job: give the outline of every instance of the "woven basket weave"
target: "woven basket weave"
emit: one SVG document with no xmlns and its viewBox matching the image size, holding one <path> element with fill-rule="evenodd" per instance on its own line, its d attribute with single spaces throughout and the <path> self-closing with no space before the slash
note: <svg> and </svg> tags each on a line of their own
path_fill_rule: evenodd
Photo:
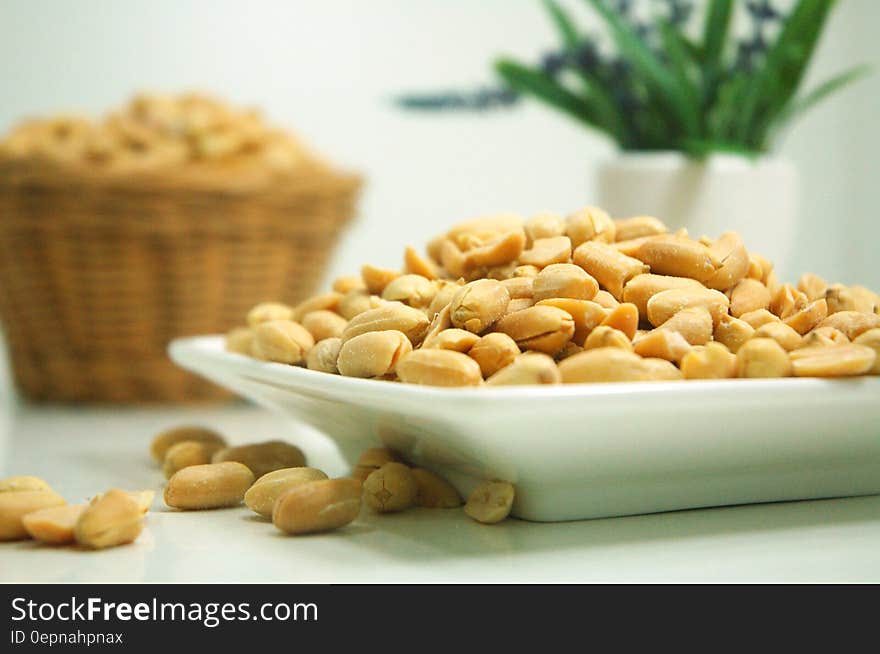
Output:
<svg viewBox="0 0 880 654">
<path fill-rule="evenodd" d="M 0 160 L 0 312 L 17 385 L 26 396 L 37 400 L 112 402 L 172 402 L 223 398 L 225 392 L 174 366 L 166 356 L 166 346 L 173 337 L 221 332 L 241 323 L 249 307 L 264 299 L 294 303 L 313 292 L 341 229 L 353 213 L 360 179 L 317 165 L 285 180 L 250 179 L 235 172 L 181 171 L 180 175 L 111 177 Z"/>
</svg>

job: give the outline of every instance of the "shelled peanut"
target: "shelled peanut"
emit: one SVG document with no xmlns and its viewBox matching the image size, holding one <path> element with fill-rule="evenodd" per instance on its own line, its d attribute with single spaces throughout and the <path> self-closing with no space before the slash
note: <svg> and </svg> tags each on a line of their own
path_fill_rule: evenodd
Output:
<svg viewBox="0 0 880 654">
<path fill-rule="evenodd" d="M 18 125 L 0 140 L 0 158 L 37 160 L 112 172 L 149 171 L 171 167 L 216 165 L 235 166 L 239 173 L 244 165 L 279 172 L 291 171 L 306 162 L 315 160 L 292 134 L 269 125 L 256 110 L 236 108 L 212 97 L 195 93 L 177 95 L 139 94 L 127 104 L 100 120 L 74 115 L 61 115 L 45 119 L 32 119 Z"/>
<path fill-rule="evenodd" d="M 74 543 L 87 549 L 102 549 L 134 542 L 143 529 L 144 517 L 153 498 L 153 491 L 127 491 L 111 489 L 92 498 L 87 505 L 70 505 L 43 480 L 30 476 L 17 476 L 0 481 L 0 541 L 22 540 L 30 538 L 48 545 L 62 545 Z"/>
<path fill-rule="evenodd" d="M 527 220 L 506 214 L 463 222 L 428 243 L 425 256 L 408 246 L 401 269 L 364 265 L 360 277 L 340 278 L 330 291 L 291 307 L 276 303 L 259 304 L 247 315 L 247 326 L 234 329 L 227 338 L 228 350 L 272 362 L 300 366 L 332 374 L 436 386 L 477 386 L 721 378 L 805 376 L 830 377 L 878 374 L 877 334 L 880 329 L 880 296 L 863 286 L 831 284 L 810 272 L 795 284 L 781 283 L 768 259 L 748 251 L 736 232 L 695 240 L 684 230 L 671 233 L 661 221 L 649 215 L 615 220 L 599 208 L 587 207 L 565 217 L 544 213 Z"/>
</svg>

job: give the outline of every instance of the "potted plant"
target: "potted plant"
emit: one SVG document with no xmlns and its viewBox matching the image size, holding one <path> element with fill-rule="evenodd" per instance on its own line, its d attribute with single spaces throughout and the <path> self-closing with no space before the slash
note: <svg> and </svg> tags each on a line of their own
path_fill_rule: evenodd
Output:
<svg viewBox="0 0 880 654">
<path fill-rule="evenodd" d="M 637 16 L 631 0 L 583 0 L 601 19 L 611 41 L 610 49 L 583 31 L 556 0 L 543 0 L 563 44 L 535 66 L 504 57 L 494 67 L 507 87 L 499 92 L 482 91 L 472 98 L 441 97 L 420 106 L 483 107 L 512 102 L 514 95 L 533 97 L 589 127 L 604 133 L 619 147 L 617 155 L 599 165 L 597 203 L 617 215 L 655 214 L 677 227 L 687 227 L 693 235 L 716 235 L 735 225 L 745 238 L 784 268 L 793 233 L 796 208 L 796 173 L 791 163 L 772 154 L 781 133 L 797 116 L 868 71 L 866 66 L 852 68 L 799 95 L 802 79 L 835 0 L 796 0 L 786 14 L 770 0 L 709 0 L 698 5 L 690 0 L 653 2 L 654 16 Z"/>
</svg>

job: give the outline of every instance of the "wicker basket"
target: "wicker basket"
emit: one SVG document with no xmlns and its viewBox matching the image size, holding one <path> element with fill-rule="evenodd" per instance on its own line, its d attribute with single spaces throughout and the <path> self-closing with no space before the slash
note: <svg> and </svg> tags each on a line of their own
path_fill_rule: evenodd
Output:
<svg viewBox="0 0 880 654">
<path fill-rule="evenodd" d="M 10 161 L 0 162 L 0 311 L 15 378 L 21 391 L 31 399 L 61 401 L 138 402 L 216 399 L 226 396 L 222 390 L 174 366 L 165 355 L 168 341 L 179 336 L 221 332 L 241 323 L 249 307 L 262 300 L 298 301 L 314 290 L 341 229 L 352 214 L 360 180 L 316 164 L 284 180 L 251 179 L 237 171 L 181 171 L 180 175 L 112 177 Z"/>
</svg>

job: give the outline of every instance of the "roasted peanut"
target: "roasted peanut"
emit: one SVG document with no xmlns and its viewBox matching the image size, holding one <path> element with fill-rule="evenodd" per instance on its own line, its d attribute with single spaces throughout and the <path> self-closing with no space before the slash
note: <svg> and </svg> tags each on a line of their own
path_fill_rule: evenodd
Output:
<svg viewBox="0 0 880 654">
<path fill-rule="evenodd" d="M 534 300 L 530 298 L 519 298 L 517 299 L 511 299 L 508 304 L 504 315 L 506 315 L 529 308 L 535 304 Z"/>
<path fill-rule="evenodd" d="M 212 457 L 212 463 L 235 462 L 241 463 L 250 469 L 256 478 L 278 469 L 305 466 L 305 456 L 299 448 L 289 443 L 278 440 L 267 441 L 232 447 L 228 447 L 215 452 Z"/>
<path fill-rule="evenodd" d="M 622 299 L 624 286 L 628 281 L 638 275 L 649 271 L 649 267 L 638 259 L 624 255 L 611 246 L 603 243 L 588 241 L 577 247 L 573 254 L 573 262 L 582 268 L 594 278 L 618 300 Z"/>
<path fill-rule="evenodd" d="M 574 321 L 568 312 L 553 306 L 534 306 L 505 316 L 496 324 L 496 331 L 504 333 L 511 337 L 522 350 L 535 350 L 552 355 L 559 351 L 572 337 L 574 333 Z"/>
<path fill-rule="evenodd" d="M 436 280 L 434 283 L 437 289 L 436 295 L 434 297 L 426 312 L 429 319 L 433 318 L 433 316 L 451 303 L 453 298 L 463 285 L 462 279 L 456 282 L 444 280 Z"/>
<path fill-rule="evenodd" d="M 381 295 L 387 285 L 402 274 L 398 271 L 376 267 L 368 264 L 363 266 L 361 270 L 361 275 L 369 293 L 377 295 Z"/>
<path fill-rule="evenodd" d="M 421 342 L 429 326 L 430 322 L 423 312 L 398 302 L 389 302 L 379 307 L 363 312 L 350 320 L 342 335 L 343 344 L 356 336 L 369 332 L 393 330 L 403 332 L 414 346 Z"/>
<path fill-rule="evenodd" d="M 292 320 L 293 311 L 292 307 L 284 304 L 273 302 L 265 302 L 257 305 L 248 312 L 246 320 L 248 325 L 252 329 L 263 323 L 278 320 Z"/>
<path fill-rule="evenodd" d="M 612 244 L 615 249 L 626 256 L 635 257 L 643 243 L 655 237 L 656 236 L 646 236 L 638 238 L 623 241 L 619 241 Z"/>
<path fill-rule="evenodd" d="M 342 293 L 334 292 L 327 292 L 309 298 L 300 303 L 293 308 L 291 320 L 295 322 L 299 322 L 308 314 L 312 312 L 321 310 L 336 311 L 343 297 Z"/>
<path fill-rule="evenodd" d="M 826 318 L 819 323 L 819 327 L 832 327 L 837 329 L 847 336 L 851 341 L 866 331 L 880 327 L 880 315 L 869 314 L 852 311 L 840 311 L 826 317 Z"/>
<path fill-rule="evenodd" d="M 415 502 L 418 491 L 418 483 L 415 477 L 407 466 L 401 463 L 389 462 L 370 474 L 363 483 L 363 501 L 372 509 L 380 513 L 397 512 L 411 507 Z"/>
<path fill-rule="evenodd" d="M 636 216 L 631 218 L 621 219 L 615 219 L 614 222 L 616 229 L 616 241 L 621 242 L 629 240 L 665 234 L 668 230 L 665 224 L 657 218 L 650 216 Z"/>
<path fill-rule="evenodd" d="M 659 326 L 671 318 L 676 313 L 687 308 L 699 306 L 706 308 L 712 317 L 713 324 L 717 325 L 723 316 L 727 315 L 729 300 L 724 294 L 716 290 L 708 289 L 699 290 L 695 289 L 674 289 L 663 291 L 651 297 L 647 305 L 647 313 L 648 319 L 653 326 Z"/>
<path fill-rule="evenodd" d="M 231 330 L 226 334 L 225 343 L 225 347 L 227 351 L 246 355 L 250 355 L 253 339 L 253 329 L 245 327 L 238 327 Z"/>
<path fill-rule="evenodd" d="M 210 463 L 214 453 L 226 446 L 222 443 L 197 441 L 181 441 L 168 448 L 163 463 L 163 473 L 167 480 L 179 470 L 192 465 L 200 465 Z"/>
<path fill-rule="evenodd" d="M 592 301 L 598 304 L 605 309 L 611 310 L 617 307 L 621 303 L 608 292 L 603 290 L 597 292 Z"/>
<path fill-rule="evenodd" d="M 315 343 L 328 338 L 339 338 L 347 325 L 347 320 L 338 314 L 334 312 L 326 310 L 318 310 L 307 313 L 302 319 L 302 325 L 312 336 Z"/>
<path fill-rule="evenodd" d="M 823 279 L 817 275 L 810 273 L 803 273 L 799 279 L 797 285 L 797 289 L 806 295 L 809 301 L 814 301 L 821 298 L 825 298 L 825 295 L 828 288 L 828 283 Z"/>
<path fill-rule="evenodd" d="M 20 490 L 22 491 L 6 492 L 0 493 L 0 542 L 24 539 L 29 537 L 23 523 L 23 518 L 28 514 L 41 509 L 65 505 L 65 500 L 52 490 Z"/>
<path fill-rule="evenodd" d="M 468 350 L 468 355 L 477 362 L 484 378 L 489 378 L 501 369 L 509 365 L 520 353 L 519 347 L 511 337 L 503 333 L 493 332 L 483 336 Z"/>
<path fill-rule="evenodd" d="M 558 263 L 547 266 L 534 278 L 531 297 L 537 302 L 543 300 L 553 298 L 566 298 L 586 300 L 592 299 L 598 291 L 598 284 L 594 278 L 577 265 L 565 263 Z"/>
<path fill-rule="evenodd" d="M 880 375 L 880 328 L 874 328 L 864 332 L 854 339 L 853 343 L 863 346 L 869 347 L 875 351 L 876 356 L 874 365 L 867 374 Z"/>
<path fill-rule="evenodd" d="M 593 301 L 581 300 L 566 298 L 553 298 L 545 300 L 537 302 L 537 306 L 553 306 L 567 312 L 572 318 L 575 326 L 575 330 L 571 340 L 576 344 L 582 346 L 590 332 L 597 326 L 603 323 L 613 309 L 609 311 Z M 616 317 L 614 322 L 618 322 Z"/>
<path fill-rule="evenodd" d="M 596 207 L 587 207 L 569 215 L 566 219 L 566 233 L 569 238 L 574 249 L 586 241 L 598 241 L 608 244 L 614 243 L 616 239 L 616 228 L 615 223 L 605 211 Z"/>
<path fill-rule="evenodd" d="M 143 513 L 135 500 L 127 493 L 118 489 L 112 489 L 94 499 L 83 509 L 74 526 L 73 532 L 76 542 L 80 545 L 95 549 L 103 549 L 133 542 L 140 534 L 143 529 Z"/>
<path fill-rule="evenodd" d="M 771 338 L 777 342 L 785 351 L 790 351 L 800 347 L 803 339 L 799 333 L 783 322 L 773 322 L 760 326 L 754 333 L 754 337 L 759 338 Z"/>
<path fill-rule="evenodd" d="M 418 506 L 426 508 L 456 508 L 462 505 L 462 499 L 456 490 L 449 482 L 437 475 L 425 469 L 419 468 L 412 468 L 411 473 L 416 480 L 417 490 L 415 502 Z"/>
<path fill-rule="evenodd" d="M 423 385 L 442 386 L 473 386 L 482 384 L 482 375 L 479 365 L 467 355 L 451 350 L 427 349 L 429 350 L 415 350 L 401 358 L 397 366 L 397 373 L 401 381 Z"/>
<path fill-rule="evenodd" d="M 705 281 L 706 286 L 713 289 L 724 291 L 737 285 L 747 274 L 749 267 L 749 258 L 740 236 L 734 232 L 727 232 L 709 246 L 710 255 L 720 262 L 720 268 Z"/>
<path fill-rule="evenodd" d="M 522 252 L 519 258 L 519 263 L 526 265 L 534 265 L 540 268 L 553 264 L 567 263 L 570 260 L 572 248 L 570 239 L 566 236 L 558 236 L 550 238 L 539 238 L 534 241 L 531 248 Z"/>
<path fill-rule="evenodd" d="M 339 302 L 337 309 L 338 313 L 344 318 L 349 321 L 361 314 L 372 309 L 377 309 L 386 302 L 376 295 L 372 295 L 366 290 L 355 289 L 346 294 Z"/>
<path fill-rule="evenodd" d="M 693 348 L 682 335 L 675 331 L 657 328 L 634 342 L 631 347 L 635 353 L 646 358 L 658 358 L 672 362 L 680 362 L 685 355 Z"/>
<path fill-rule="evenodd" d="M 424 341 L 422 348 L 427 349 L 431 348 L 453 350 L 458 352 L 467 353 L 481 339 L 478 335 L 462 329 L 453 328 L 442 330 Z"/>
<path fill-rule="evenodd" d="M 743 344 L 753 337 L 755 329 L 749 324 L 743 320 L 729 316 L 722 316 L 713 333 L 713 338 L 728 348 L 735 355 Z"/>
<path fill-rule="evenodd" d="M 765 324 L 775 322 L 779 322 L 780 320 L 776 315 L 765 309 L 760 309 L 745 313 L 740 316 L 740 320 L 748 323 L 754 330 Z"/>
<path fill-rule="evenodd" d="M 513 277 L 519 277 L 532 278 L 536 277 L 540 273 L 540 269 L 533 265 L 522 265 L 514 268 Z"/>
<path fill-rule="evenodd" d="M 628 336 L 621 331 L 612 327 L 604 325 L 600 325 L 593 330 L 586 339 L 583 345 L 584 350 L 588 350 L 605 347 L 614 347 L 623 349 L 629 351 L 633 351 L 633 344 Z"/>
<path fill-rule="evenodd" d="M 521 229 L 508 232 L 482 245 L 468 250 L 464 256 L 464 264 L 465 270 L 481 267 L 488 267 L 501 266 L 514 261 L 522 254 L 525 244 L 525 232 Z M 451 270 L 452 274 L 458 274 Z"/>
<path fill-rule="evenodd" d="M 740 281 L 733 289 L 730 298 L 730 314 L 735 317 L 739 318 L 744 314 L 750 312 L 768 308 L 770 304 L 770 294 L 766 287 L 759 281 L 747 278 Z"/>
<path fill-rule="evenodd" d="M 655 295 L 663 291 L 677 289 L 691 289 L 704 290 L 702 284 L 694 279 L 683 277 L 674 277 L 647 273 L 634 276 L 625 284 L 622 301 L 634 304 L 637 308 L 642 319 L 647 320 L 647 302 Z"/>
<path fill-rule="evenodd" d="M 370 448 L 362 452 L 353 470 L 352 477 L 363 482 L 371 472 L 377 470 L 386 463 L 393 462 L 402 462 L 400 456 L 392 449 L 384 448 Z"/>
<path fill-rule="evenodd" d="M 254 481 L 254 475 L 250 468 L 236 461 L 221 462 L 187 467 L 179 471 L 169 479 L 164 492 L 164 501 L 168 506 L 186 510 L 198 510 L 236 506 L 241 503 L 245 493 Z"/>
<path fill-rule="evenodd" d="M 225 439 L 217 432 L 201 426 L 182 426 L 163 431 L 154 438 L 150 447 L 150 454 L 155 461 L 162 463 L 168 450 L 175 444 L 185 441 L 193 441 L 218 444 L 222 447 L 226 445 Z"/>
<path fill-rule="evenodd" d="M 804 336 L 801 343 L 801 347 L 827 346 L 845 344 L 850 342 L 846 335 L 832 327 L 817 327 Z"/>
<path fill-rule="evenodd" d="M 691 345 L 703 345 L 712 339 L 713 333 L 713 324 L 712 317 L 707 308 L 700 306 L 695 306 L 677 312 L 657 328 L 677 332 Z"/>
<path fill-rule="evenodd" d="M 623 382 L 628 381 L 649 381 L 658 379 L 651 364 L 646 365 L 645 360 L 633 353 L 619 348 L 605 347 L 585 351 L 562 360 L 558 365 L 563 383 Z"/>
<path fill-rule="evenodd" d="M 553 384 L 561 383 L 561 378 L 557 364 L 552 358 L 545 354 L 537 352 L 529 352 L 517 356 L 510 364 L 500 369 L 487 379 L 486 384 L 490 386 L 522 385 Z"/>
<path fill-rule="evenodd" d="M 340 374 L 337 365 L 337 361 L 342 344 L 341 338 L 329 338 L 317 342 L 314 347 L 309 350 L 306 357 L 306 365 L 308 369 L 333 374 Z"/>
<path fill-rule="evenodd" d="M 277 320 L 262 323 L 256 328 L 252 348 L 252 352 L 254 357 L 262 360 L 290 364 L 296 364 L 303 361 L 309 349 L 314 346 L 314 340 L 311 334 L 300 324 L 289 320 Z"/>
<path fill-rule="evenodd" d="M 67 544 L 74 541 L 74 528 L 86 505 L 64 505 L 45 508 L 26 514 L 22 519 L 22 523 L 29 536 L 33 539 L 46 544 L 55 545 Z"/>
<path fill-rule="evenodd" d="M 681 371 L 685 379 L 720 379 L 736 377 L 736 356 L 727 349 L 723 344 L 716 342 L 709 342 L 702 348 L 693 348 L 682 357 L 680 364 Z"/>
<path fill-rule="evenodd" d="M 581 352 L 585 349 L 583 346 L 579 345 L 572 341 L 569 341 L 555 356 L 554 358 L 557 362 Z"/>
<path fill-rule="evenodd" d="M 827 307 L 825 299 L 819 299 L 808 304 L 808 305 L 783 319 L 783 322 L 800 334 L 805 334 L 811 330 L 821 322 L 827 315 Z"/>
<path fill-rule="evenodd" d="M 260 477 L 246 491 L 243 498 L 246 506 L 257 514 L 271 518 L 274 504 L 278 497 L 290 488 L 308 482 L 328 479 L 327 475 L 319 469 L 304 467 L 292 467 L 273 471 Z"/>
<path fill-rule="evenodd" d="M 772 295 L 769 310 L 780 319 L 784 319 L 800 311 L 806 307 L 808 303 L 807 297 L 790 284 L 784 284 Z"/>
<path fill-rule="evenodd" d="M 799 349 L 790 353 L 792 371 L 795 376 L 824 377 L 832 377 L 851 376 L 867 374 L 873 370 L 877 357 L 875 350 L 870 347 L 854 343 L 831 346 L 808 347 Z"/>
<path fill-rule="evenodd" d="M 342 343 L 337 360 L 337 367 L 341 375 L 345 376 L 365 378 L 377 378 L 394 374 L 397 364 L 402 357 L 412 351 L 412 345 L 405 333 L 395 330 L 365 332 Z"/>
<path fill-rule="evenodd" d="M 42 479 L 32 476 L 13 476 L 0 480 L 0 493 L 30 491 L 52 491 L 50 485 Z"/>
<path fill-rule="evenodd" d="M 272 513 L 272 520 L 275 527 L 288 534 L 302 534 L 326 531 L 343 527 L 357 518 L 361 508 L 361 485 L 355 480 L 342 478 L 312 481 L 297 485 L 288 489 L 277 498 Z"/>
<path fill-rule="evenodd" d="M 507 290 L 499 281 L 488 279 L 483 279 L 466 284 L 454 296 L 450 304 L 450 318 L 453 326 L 478 334 L 482 333 L 487 330 L 504 315 L 511 298 Z"/>
<path fill-rule="evenodd" d="M 512 508 L 515 494 L 515 490 L 512 484 L 502 481 L 485 481 L 478 485 L 470 494 L 464 508 L 466 515 L 478 522 L 485 524 L 492 524 L 500 522 L 507 518 Z"/>
<path fill-rule="evenodd" d="M 475 238 L 478 243 L 483 243 L 507 232 L 522 230 L 525 222 L 522 217 L 515 214 L 503 213 L 470 219 L 456 224 L 447 232 L 446 237 L 451 240 L 460 243 L 469 238 Z"/>
<path fill-rule="evenodd" d="M 506 288 L 511 299 L 531 299 L 533 295 L 534 277 L 513 277 L 500 282 Z"/>
<path fill-rule="evenodd" d="M 336 279 L 332 285 L 332 290 L 344 296 L 352 291 L 361 290 L 366 290 L 366 286 L 361 277 L 357 276 L 345 276 Z"/>
<path fill-rule="evenodd" d="M 736 354 L 737 360 L 737 376 L 747 378 L 763 378 L 786 377 L 791 376 L 792 369 L 788 354 L 775 340 L 768 338 L 753 338 L 740 347 Z"/>
<path fill-rule="evenodd" d="M 412 247 L 406 247 L 404 257 L 404 268 L 407 274 L 412 274 L 419 275 L 430 280 L 435 280 L 439 276 L 436 265 L 430 260 L 423 257 Z"/>
<path fill-rule="evenodd" d="M 607 315 L 602 321 L 601 325 L 612 327 L 624 333 L 628 339 L 632 340 L 638 327 L 639 319 L 639 315 L 638 310 L 634 304 L 628 303 L 622 303 L 610 310 Z"/>
<path fill-rule="evenodd" d="M 856 286 L 848 287 L 839 284 L 835 284 L 827 288 L 823 297 L 826 301 L 829 314 L 845 311 L 853 311 L 870 314 L 876 313 L 879 302 L 877 295 L 865 288 Z"/>
<path fill-rule="evenodd" d="M 566 227 L 565 222 L 559 215 L 552 213 L 541 213 L 527 220 L 524 227 L 528 241 L 527 244 L 531 245 L 535 240 L 557 237 L 564 235 Z"/>
<path fill-rule="evenodd" d="M 387 284 L 381 294 L 382 299 L 389 301 L 398 301 L 416 308 L 424 308 L 430 304 L 437 292 L 437 287 L 426 277 L 416 274 L 406 274 L 396 278 Z"/>
<path fill-rule="evenodd" d="M 704 283 L 711 279 L 722 266 L 722 262 L 707 247 L 696 241 L 674 235 L 662 235 L 649 240 L 641 245 L 635 257 L 649 266 L 652 273 L 680 277 L 688 277 Z"/>
<path fill-rule="evenodd" d="M 141 512 L 145 514 L 149 511 L 155 496 L 155 491 L 151 490 L 142 490 L 140 491 L 124 491 L 138 506 Z M 93 496 L 90 501 L 93 502 L 100 498 L 103 494 L 98 494 Z"/>
</svg>

